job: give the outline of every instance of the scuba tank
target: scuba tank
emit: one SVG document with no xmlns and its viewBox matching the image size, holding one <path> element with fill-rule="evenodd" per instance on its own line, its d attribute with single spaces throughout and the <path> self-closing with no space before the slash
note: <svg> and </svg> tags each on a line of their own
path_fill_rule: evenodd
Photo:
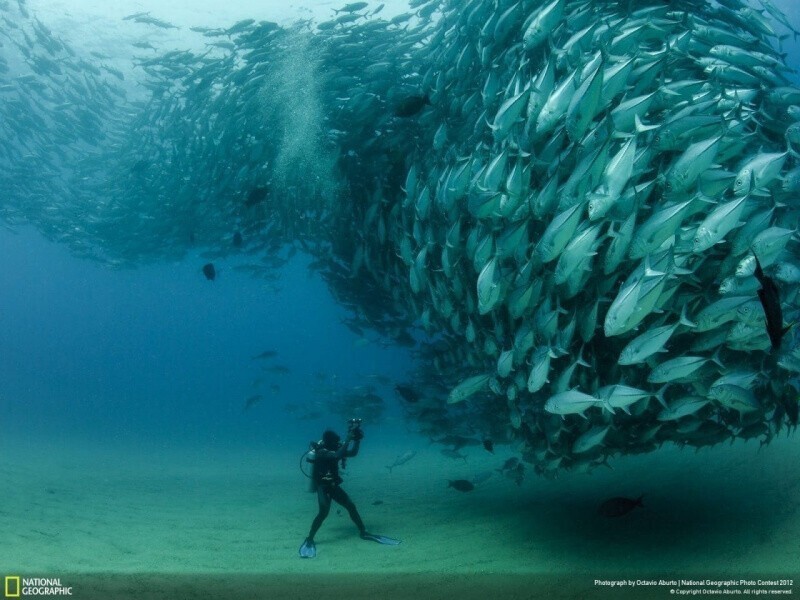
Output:
<svg viewBox="0 0 800 600">
<path fill-rule="evenodd" d="M 319 440 L 318 442 L 311 442 L 310 447 L 300 458 L 300 469 L 303 474 L 310 479 L 307 491 L 311 493 L 316 493 L 318 484 L 317 479 L 317 472 L 318 466 L 316 463 L 316 451 L 324 447 L 323 440 Z M 303 467 L 305 461 L 310 462 L 312 465 L 311 473 L 307 473 Z M 343 470 L 345 467 L 345 458 L 340 459 Z M 330 475 L 326 475 L 322 480 L 326 477 L 330 478 Z M 340 442 L 339 447 L 340 449 L 342 445 Z"/>
<path fill-rule="evenodd" d="M 322 447 L 322 440 L 315 442 L 311 442 L 309 449 L 300 458 L 300 470 L 309 480 L 306 492 L 313 493 L 317 491 L 317 485 L 314 477 L 316 466 L 315 461 L 317 448 Z M 312 463 L 312 469 L 311 473 L 308 473 L 303 469 L 305 461 Z"/>
</svg>

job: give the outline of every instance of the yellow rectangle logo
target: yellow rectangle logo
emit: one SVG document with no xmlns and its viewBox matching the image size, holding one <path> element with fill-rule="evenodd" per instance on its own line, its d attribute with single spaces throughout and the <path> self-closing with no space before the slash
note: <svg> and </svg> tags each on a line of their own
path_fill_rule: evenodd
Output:
<svg viewBox="0 0 800 600">
<path fill-rule="evenodd" d="M 20 598 L 20 576 L 5 576 L 5 585 L 4 587 L 5 597 L 10 598 Z"/>
</svg>

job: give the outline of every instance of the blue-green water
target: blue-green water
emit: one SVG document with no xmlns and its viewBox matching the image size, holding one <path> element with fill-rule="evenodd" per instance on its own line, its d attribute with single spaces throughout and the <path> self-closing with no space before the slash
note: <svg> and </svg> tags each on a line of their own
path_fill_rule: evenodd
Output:
<svg viewBox="0 0 800 600">
<path fill-rule="evenodd" d="M 162 14 L 148 6 L 95 14 L 92 7 L 0 0 L 0 250 L 5 262 L 0 277 L 0 469 L 8 490 L 0 507 L 0 576 L 60 577 L 75 586 L 75 597 L 289 597 L 326 592 L 345 597 L 666 597 L 671 584 L 608 586 L 605 580 L 792 578 L 798 575 L 797 372 L 798 217 L 800 118 L 794 9 L 785 18 L 771 4 L 656 2 L 489 1 L 350 4 L 333 15 L 320 3 L 290 12 L 240 5 L 208 23 L 178 7 Z M 344 433 L 348 418 L 363 418 L 364 443 L 344 471 L 344 484 L 370 530 L 403 539 L 397 548 L 364 542 L 336 504 L 317 535 L 318 557 L 302 561 L 296 553 L 318 508 L 300 466 L 303 454 L 328 426 Z M 610 498 L 642 496 L 644 505 L 616 518 L 597 510 Z M 661 331 L 660 341 L 641 351 L 646 335 Z"/>
</svg>

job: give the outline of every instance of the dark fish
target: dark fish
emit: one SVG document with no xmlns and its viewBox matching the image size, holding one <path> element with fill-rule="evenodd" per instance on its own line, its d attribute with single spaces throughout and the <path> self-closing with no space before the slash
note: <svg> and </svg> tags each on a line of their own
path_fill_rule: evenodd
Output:
<svg viewBox="0 0 800 600">
<path fill-rule="evenodd" d="M 233 246 L 237 248 L 241 247 L 243 242 L 242 234 L 238 231 L 234 233 L 232 240 Z"/>
<path fill-rule="evenodd" d="M 386 468 L 391 472 L 394 467 L 402 465 L 406 463 L 412 459 L 416 455 L 416 451 L 410 451 L 401 455 L 396 458 L 392 465 L 387 465 Z"/>
<path fill-rule="evenodd" d="M 518 457 L 513 457 L 506 460 L 501 468 L 496 470 L 499 472 L 502 472 L 513 469 L 518 465 L 519 461 Z"/>
<path fill-rule="evenodd" d="M 459 435 L 448 435 L 443 438 L 433 441 L 436 443 L 452 446 L 455 451 L 467 446 L 477 446 L 481 444 L 478 440 Z"/>
<path fill-rule="evenodd" d="M 483 447 L 489 452 L 493 454 L 494 452 L 494 447 L 493 442 L 491 439 L 487 438 L 483 440 Z"/>
<path fill-rule="evenodd" d="M 376 500 L 371 504 L 374 506 L 382 505 L 384 502 L 381 500 Z"/>
<path fill-rule="evenodd" d="M 431 105 L 428 94 L 423 95 L 414 95 L 404 98 L 395 108 L 394 113 L 396 116 L 405 118 L 413 116 L 419 113 L 425 105 Z"/>
<path fill-rule="evenodd" d="M 264 370 L 266 370 L 273 373 L 280 374 L 287 374 L 291 371 L 290 370 L 289 368 L 281 365 L 275 365 Z"/>
<path fill-rule="evenodd" d="M 614 497 L 603 502 L 598 509 L 598 514 L 608 517 L 618 517 L 629 513 L 638 506 L 644 507 L 642 502 L 643 494 L 636 499 L 632 499 L 623 497 Z"/>
<path fill-rule="evenodd" d="M 460 479 L 458 480 L 448 480 L 448 488 L 450 487 L 454 488 L 459 491 L 464 492 L 468 492 L 474 490 L 475 485 L 474 487 L 473 483 L 467 480 Z"/>
<path fill-rule="evenodd" d="M 466 463 L 467 456 L 458 452 L 459 451 L 447 448 L 440 450 L 441 454 L 449 458 L 458 459 L 463 459 Z"/>
<path fill-rule="evenodd" d="M 146 16 L 150 14 L 149 12 L 141 12 L 133 14 L 123 17 L 122 20 L 132 20 L 141 17 Z"/>
<path fill-rule="evenodd" d="M 498 469 L 498 471 L 505 475 L 505 477 L 515 482 L 516 485 L 520 486 L 524 480 L 525 470 L 524 464 L 518 461 L 517 461 L 514 466 L 508 468 Z M 511 460 L 510 458 L 506 465 Z"/>
<path fill-rule="evenodd" d="M 333 13 L 337 14 L 341 12 L 349 13 L 357 11 L 367 7 L 369 3 L 365 2 L 356 2 L 345 5 L 343 8 L 337 10 L 335 8 Z"/>
<path fill-rule="evenodd" d="M 134 22 L 153 25 L 160 28 L 165 29 L 173 29 L 171 28 L 179 29 L 170 23 L 148 16 L 149 12 L 144 15 L 133 17 Z"/>
<path fill-rule="evenodd" d="M 398 394 L 405 400 L 410 403 L 415 403 L 419 401 L 419 396 L 415 390 L 410 386 L 406 384 L 397 384 L 395 388 Z"/>
<path fill-rule="evenodd" d="M 212 262 L 207 264 L 203 266 L 202 271 L 206 278 L 206 279 L 211 281 L 215 280 L 216 274 L 216 270 Z"/>
<path fill-rule="evenodd" d="M 259 394 L 250 396 L 250 397 L 246 399 L 243 411 L 247 411 L 248 410 L 260 402 L 263 398 L 263 396 Z"/>
<path fill-rule="evenodd" d="M 252 358 L 253 360 L 260 359 L 268 359 L 277 356 L 277 352 L 272 350 L 266 350 L 260 354 L 253 357 Z"/>
<path fill-rule="evenodd" d="M 245 201 L 245 206 L 250 207 L 254 206 L 259 203 L 263 201 L 266 197 L 269 191 L 266 186 L 258 186 L 250 190 Z"/>
<path fill-rule="evenodd" d="M 779 349 L 781 344 L 782 338 L 786 332 L 790 329 L 791 325 L 784 327 L 782 311 L 778 286 L 772 278 L 765 275 L 758 259 L 754 251 L 753 253 L 756 262 L 755 275 L 762 287 L 757 292 L 765 314 L 767 331 L 773 350 Z"/>
</svg>

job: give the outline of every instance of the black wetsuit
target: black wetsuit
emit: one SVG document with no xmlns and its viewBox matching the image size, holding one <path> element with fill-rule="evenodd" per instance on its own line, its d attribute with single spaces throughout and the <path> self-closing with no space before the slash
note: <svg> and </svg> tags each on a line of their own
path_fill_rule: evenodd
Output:
<svg viewBox="0 0 800 600">
<path fill-rule="evenodd" d="M 315 451 L 313 460 L 309 457 L 308 461 L 313 463 L 312 476 L 313 489 L 317 492 L 319 511 L 312 524 L 308 539 L 313 540 L 316 533 L 330 511 L 331 500 L 335 501 L 346 509 L 362 535 L 365 531 L 365 526 L 354 504 L 347 494 L 340 486 L 343 481 L 339 474 L 339 461 L 344 458 L 357 456 L 359 448 L 359 440 L 354 440 L 353 449 L 348 449 L 348 443 L 341 444 L 338 450 L 329 450 L 321 447 Z"/>
</svg>

